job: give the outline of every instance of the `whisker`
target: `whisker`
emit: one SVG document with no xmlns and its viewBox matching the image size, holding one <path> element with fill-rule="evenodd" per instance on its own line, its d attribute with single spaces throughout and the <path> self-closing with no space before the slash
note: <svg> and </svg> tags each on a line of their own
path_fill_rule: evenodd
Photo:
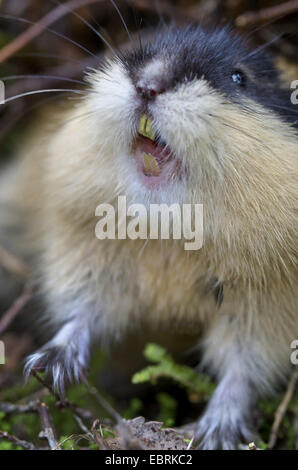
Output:
<svg viewBox="0 0 298 470">
<path fill-rule="evenodd" d="M 102 33 L 108 38 L 111 45 L 115 50 L 116 51 L 119 56 L 121 55 L 121 53 L 115 42 L 107 30 L 101 25 L 99 23 L 96 19 L 95 16 L 89 13 L 89 15 L 93 22 Z"/>
<path fill-rule="evenodd" d="M 132 8 L 134 20 L 137 32 L 139 43 L 140 50 L 142 54 L 143 55 L 144 55 L 144 51 L 142 41 L 140 26 L 141 26 L 141 21 L 139 25 L 138 24 L 137 18 L 136 11 L 135 7 L 132 4 Z"/>
<path fill-rule="evenodd" d="M 29 113 L 51 101 L 57 100 L 57 99 L 62 97 L 58 95 L 57 95 L 55 96 L 51 96 L 47 98 L 40 101 L 29 107 L 26 106 L 26 108 L 23 112 L 19 113 L 15 113 L 14 119 L 8 127 L 3 131 L 5 132 L 0 131 L 0 141 L 10 130 L 14 126 L 25 116 Z M 67 95 L 67 93 L 64 94 Z"/>
<path fill-rule="evenodd" d="M 105 39 L 103 35 L 96 30 L 89 22 L 74 10 L 68 7 L 67 8 L 74 16 L 78 18 L 92 31 L 97 35 L 111 51 L 113 54 L 117 56 L 116 52 L 109 42 Z M 58 5 L 62 5 L 62 3 L 58 0 L 49 0 Z"/>
<path fill-rule="evenodd" d="M 281 19 L 283 19 L 285 15 L 283 14 L 279 16 L 267 21 L 267 22 L 261 25 L 256 27 L 249 31 L 245 34 L 246 38 L 249 38 L 256 33 L 275 23 Z"/>
<path fill-rule="evenodd" d="M 110 2 L 114 7 L 118 14 L 121 20 L 122 24 L 123 24 L 128 36 L 129 40 L 133 43 L 133 40 L 126 23 L 122 14 L 119 9 L 114 0 L 110 0 Z"/>
<path fill-rule="evenodd" d="M 79 80 L 54 75 L 50 75 L 26 74 L 22 74 L 18 75 L 13 75 L 4 77 L 0 77 L 0 80 L 5 81 L 20 79 L 27 79 L 25 78 L 38 79 L 42 78 L 47 79 L 51 79 L 61 81 L 65 81 L 82 85 L 87 85 L 86 82 Z"/>
<path fill-rule="evenodd" d="M 164 18 L 164 15 L 163 15 L 159 0 L 154 0 L 153 2 L 155 6 L 156 11 L 158 15 L 160 23 L 162 26 L 167 28 L 167 24 Z"/>
<path fill-rule="evenodd" d="M 67 36 L 54 30 L 51 28 L 46 27 L 43 31 L 48 31 L 56 36 L 61 38 L 69 42 L 95 58 L 97 58 L 97 55 L 92 52 L 85 47 L 80 44 Z M 0 18 L 8 20 L 12 20 L 17 21 L 28 24 L 35 25 L 39 25 L 40 23 L 29 20 L 25 18 L 14 16 L 15 15 L 0 14 Z"/>
<path fill-rule="evenodd" d="M 264 50 L 272 44 L 277 41 L 283 37 L 284 33 L 282 33 L 278 35 L 271 40 L 264 44 L 260 46 L 256 49 L 251 52 L 243 58 L 240 60 L 246 60 L 249 58 L 253 57 L 259 53 Z"/>
<path fill-rule="evenodd" d="M 289 112 L 290 113 L 289 116 L 294 115 L 292 114 L 298 113 L 298 109 L 296 110 L 294 106 L 296 105 L 293 105 L 293 107 L 289 106 L 290 107 L 285 106 L 277 105 L 279 104 L 270 103 L 270 106 L 267 107 L 271 108 L 275 108 L 282 109 Z M 261 111 L 259 111 L 253 108 L 253 106 L 249 106 L 248 104 L 238 103 L 238 104 L 245 112 L 257 114 L 263 116 L 263 112 Z"/>
<path fill-rule="evenodd" d="M 293 104 L 293 108 L 279 105 L 275 104 L 270 104 L 270 107 L 278 108 L 279 109 L 283 109 L 283 110 L 291 112 L 293 114 L 298 113 L 298 109 L 294 109 L 295 104 L 294 106 Z"/>
<path fill-rule="evenodd" d="M 57 59 L 62 61 L 65 62 L 66 60 L 70 62 L 75 63 L 79 65 L 84 65 L 84 62 L 71 58 L 68 57 L 66 58 L 60 55 L 56 54 L 40 52 L 34 52 L 30 53 L 22 53 L 14 54 L 13 58 L 17 57 L 20 58 L 33 57 L 48 58 L 53 59 Z"/>
<path fill-rule="evenodd" d="M 43 90 L 37 90 L 31 91 L 16 95 L 12 97 L 5 99 L 5 101 L 4 105 L 10 102 L 23 97 L 36 94 L 48 93 L 59 92 L 69 92 L 77 94 L 85 95 L 86 92 L 82 91 L 83 90 L 65 89 L 47 89 Z"/>
<path fill-rule="evenodd" d="M 107 30 L 107 29 L 100 25 L 96 20 L 92 14 L 91 17 L 93 21 L 96 25 L 99 30 L 109 41 L 109 42 L 114 49 L 117 53 L 116 56 L 120 56 L 121 54 L 121 53 L 115 42 Z"/>
<path fill-rule="evenodd" d="M 149 241 L 149 236 L 145 241 L 143 245 L 138 254 L 138 258 L 140 258 L 142 255 Z"/>
<path fill-rule="evenodd" d="M 244 131 L 240 128 L 230 125 L 226 123 L 223 123 L 223 125 L 227 127 L 237 131 L 241 133 L 247 137 L 248 137 L 269 150 L 269 151 L 273 153 L 272 150 L 272 148 L 268 146 L 261 140 L 250 134 L 245 131 Z"/>
<path fill-rule="evenodd" d="M 256 49 L 243 58 L 242 60 L 246 60 L 248 58 L 252 57 L 268 47 L 276 42 L 281 39 L 286 35 L 288 37 L 293 37 L 297 34 L 298 30 L 297 30 L 290 33 L 281 33 L 276 36 L 266 43 Z"/>
</svg>

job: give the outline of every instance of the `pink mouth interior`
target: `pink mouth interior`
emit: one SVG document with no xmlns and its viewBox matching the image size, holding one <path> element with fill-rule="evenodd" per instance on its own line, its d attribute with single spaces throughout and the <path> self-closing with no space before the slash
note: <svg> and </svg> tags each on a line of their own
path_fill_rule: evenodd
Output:
<svg viewBox="0 0 298 470">
<path fill-rule="evenodd" d="M 156 141 L 152 141 L 151 139 L 139 135 L 136 142 L 136 153 L 138 169 L 141 174 L 142 179 L 145 184 L 150 187 L 155 187 L 159 186 L 164 182 L 169 181 L 173 177 L 175 170 L 177 166 L 177 161 L 171 151 L 167 146 L 163 145 L 159 145 Z M 160 171 L 160 173 L 158 176 L 150 174 L 144 167 L 144 163 L 143 158 L 144 153 L 152 155 L 156 161 Z"/>
<path fill-rule="evenodd" d="M 172 159 L 172 155 L 170 150 L 164 146 L 159 145 L 155 142 L 145 137 L 140 136 L 138 140 L 140 150 L 145 153 L 151 154 L 154 157 L 158 164 L 161 169 L 168 161 Z"/>
</svg>

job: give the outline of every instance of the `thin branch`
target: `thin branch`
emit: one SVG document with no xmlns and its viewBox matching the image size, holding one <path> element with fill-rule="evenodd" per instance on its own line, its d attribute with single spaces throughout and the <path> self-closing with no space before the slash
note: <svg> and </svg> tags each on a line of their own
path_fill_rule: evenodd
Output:
<svg viewBox="0 0 298 470">
<path fill-rule="evenodd" d="M 60 447 L 66 442 L 76 437 L 76 435 L 72 435 L 68 437 L 63 440 L 57 444 L 57 446 L 51 450 L 61 450 Z"/>
<path fill-rule="evenodd" d="M 285 395 L 275 414 L 275 419 L 271 431 L 268 445 L 269 449 L 273 449 L 276 443 L 280 426 L 285 415 L 290 402 L 292 398 L 295 391 L 296 386 L 298 379 L 298 367 L 293 373 L 289 382 L 287 390 Z"/>
<path fill-rule="evenodd" d="M 97 430 L 97 425 L 99 424 L 99 420 L 98 419 L 94 421 L 94 422 L 91 429 L 92 435 L 94 441 L 98 446 L 100 450 L 109 450 L 109 448 L 106 444 L 104 440 L 100 434 Z"/>
<path fill-rule="evenodd" d="M 38 36 L 46 29 L 51 25 L 72 11 L 83 7 L 91 4 L 98 3 L 102 2 L 104 0 L 71 0 L 66 3 L 60 5 L 56 8 L 51 11 L 46 15 L 39 20 L 39 22 L 34 24 L 21 34 L 14 40 L 4 47 L 2 49 L 0 52 L 0 63 L 2 63 L 25 46 L 34 39 Z"/>
<path fill-rule="evenodd" d="M 32 370 L 31 373 L 41 385 L 46 388 L 55 399 L 57 402 L 61 402 L 61 400 L 58 394 L 55 393 L 53 389 L 35 370 Z"/>
<path fill-rule="evenodd" d="M 23 405 L 18 405 L 7 402 L 4 402 L 0 403 L 0 411 L 4 412 L 6 415 L 13 414 L 17 414 L 36 413 L 37 411 L 37 406 L 40 401 L 39 400 L 35 400 Z"/>
<path fill-rule="evenodd" d="M 90 431 L 85 425 L 83 422 L 83 421 L 79 416 L 75 414 L 74 417 L 79 426 L 83 433 L 84 433 L 90 438 L 93 440 L 93 437 Z"/>
<path fill-rule="evenodd" d="M 6 432 L 0 430 L 0 439 L 6 439 L 8 440 L 12 443 L 16 445 L 21 447 L 26 450 L 37 450 L 33 443 L 23 440 L 21 440 L 18 438 Z"/>
<path fill-rule="evenodd" d="M 240 28 L 245 28 L 261 24 L 265 24 L 269 21 L 276 20 L 285 16 L 298 12 L 298 0 L 291 0 L 291 1 L 275 6 L 267 8 L 254 12 L 248 12 L 244 14 L 239 16 L 235 21 L 236 26 Z"/>
<path fill-rule="evenodd" d="M 33 370 L 31 373 L 50 393 L 55 399 L 56 401 L 56 405 L 60 408 L 66 409 L 70 409 L 74 412 L 75 418 L 80 417 L 78 418 L 83 419 L 94 422 L 94 417 L 90 411 L 82 408 L 78 406 L 74 403 L 67 400 L 61 401 L 61 399 L 58 394 L 55 393 L 53 389 L 37 372 Z"/>
<path fill-rule="evenodd" d="M 59 448 L 59 444 L 57 440 L 56 433 L 51 415 L 50 415 L 48 407 L 44 402 L 39 402 L 37 405 L 37 410 L 39 414 L 42 427 L 42 431 L 40 432 L 39 437 L 42 438 L 47 439 L 48 442 L 51 449 L 52 450 L 62 450 Z"/>
<path fill-rule="evenodd" d="M 27 303 L 28 303 L 32 296 L 32 289 L 31 285 L 27 284 L 26 284 L 24 288 L 23 292 L 15 301 L 8 311 L 5 312 L 1 320 L 0 321 L 0 336 L 4 332 L 13 321 L 21 312 Z"/>
<path fill-rule="evenodd" d="M 90 386 L 84 374 L 81 374 L 81 380 L 90 394 L 95 398 L 98 403 L 110 416 L 114 418 L 117 423 L 117 429 L 122 439 L 123 445 L 124 450 L 144 450 L 144 447 L 140 441 L 133 435 L 129 426 L 127 422 L 121 416 L 105 399 L 96 388 Z"/>
<path fill-rule="evenodd" d="M 119 423 L 123 422 L 123 418 L 121 416 L 105 399 L 96 388 L 90 386 L 86 378 L 82 373 L 81 375 L 81 379 L 83 383 L 88 391 L 95 399 L 98 403 L 110 416 L 114 418 L 117 423 Z"/>
</svg>

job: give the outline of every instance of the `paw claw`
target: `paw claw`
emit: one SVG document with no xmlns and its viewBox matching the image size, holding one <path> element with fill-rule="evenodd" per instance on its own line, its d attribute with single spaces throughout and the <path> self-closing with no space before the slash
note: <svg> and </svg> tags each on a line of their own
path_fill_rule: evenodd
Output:
<svg viewBox="0 0 298 470">
<path fill-rule="evenodd" d="M 53 385 L 53 389 L 63 397 L 66 384 L 79 381 L 81 373 L 85 370 L 88 358 L 80 356 L 75 348 L 71 344 L 65 347 L 60 347 L 48 344 L 38 351 L 27 358 L 24 369 L 24 375 L 28 378 L 33 371 L 37 371 L 44 370 L 47 376 L 51 377 Z"/>
</svg>

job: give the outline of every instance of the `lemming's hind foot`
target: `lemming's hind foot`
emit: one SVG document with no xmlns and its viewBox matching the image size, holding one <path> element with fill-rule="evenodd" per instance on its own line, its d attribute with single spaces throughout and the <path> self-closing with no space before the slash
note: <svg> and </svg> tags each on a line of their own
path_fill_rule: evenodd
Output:
<svg viewBox="0 0 298 470">
<path fill-rule="evenodd" d="M 221 412 L 224 410 L 212 411 L 210 410 L 204 415 L 198 423 L 195 436 L 198 443 L 198 449 L 207 450 L 215 450 L 219 449 L 224 450 L 233 450 L 238 449 L 239 444 L 248 444 L 253 441 L 255 436 L 247 422 L 243 418 L 235 419 L 232 416 L 230 419 L 226 413 L 225 418 Z"/>
<path fill-rule="evenodd" d="M 69 336 L 70 329 L 69 325 L 65 325 L 60 331 L 51 341 L 46 344 L 39 350 L 27 358 L 24 371 L 27 377 L 34 371 L 45 371 L 46 375 L 52 380 L 54 390 L 63 395 L 66 384 L 77 382 L 88 367 L 89 359 L 89 334 L 87 330 L 82 330 L 73 334 L 71 340 Z"/>
<path fill-rule="evenodd" d="M 253 405 L 253 395 L 249 385 L 245 379 L 232 373 L 225 376 L 217 387 L 210 401 L 204 414 L 198 423 L 195 438 L 199 445 L 198 449 L 213 450 L 219 449 L 224 450 L 229 450 L 238 449 L 239 444 L 248 444 L 255 439 L 255 434 L 251 425 L 251 412 Z"/>
</svg>

